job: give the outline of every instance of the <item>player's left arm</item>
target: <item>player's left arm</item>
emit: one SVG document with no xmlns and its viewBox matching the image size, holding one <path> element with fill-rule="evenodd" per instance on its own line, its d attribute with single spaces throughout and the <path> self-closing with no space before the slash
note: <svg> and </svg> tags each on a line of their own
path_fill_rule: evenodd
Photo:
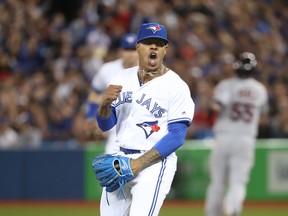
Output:
<svg viewBox="0 0 288 216">
<path fill-rule="evenodd" d="M 187 131 L 189 124 L 188 122 L 176 122 L 168 124 L 168 133 L 161 139 L 155 144 L 153 148 L 138 158 L 136 159 L 132 159 L 131 162 L 131 167 L 134 174 L 135 175 L 137 175 L 140 171 L 153 164 L 165 158 L 175 151 L 184 144 Z"/>
</svg>

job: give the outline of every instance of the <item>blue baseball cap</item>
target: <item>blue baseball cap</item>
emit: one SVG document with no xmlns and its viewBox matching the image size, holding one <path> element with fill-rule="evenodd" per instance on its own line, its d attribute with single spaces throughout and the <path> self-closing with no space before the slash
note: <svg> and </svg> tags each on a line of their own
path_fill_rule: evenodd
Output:
<svg viewBox="0 0 288 216">
<path fill-rule="evenodd" d="M 136 41 L 137 37 L 136 34 L 130 33 L 123 35 L 121 39 L 120 47 L 123 49 L 136 49 Z"/>
<path fill-rule="evenodd" d="M 137 43 L 145 39 L 152 38 L 158 38 L 163 40 L 167 43 L 169 43 L 169 41 L 167 38 L 167 30 L 164 25 L 163 25 L 156 23 L 145 23 L 141 25 L 137 35 Z"/>
</svg>

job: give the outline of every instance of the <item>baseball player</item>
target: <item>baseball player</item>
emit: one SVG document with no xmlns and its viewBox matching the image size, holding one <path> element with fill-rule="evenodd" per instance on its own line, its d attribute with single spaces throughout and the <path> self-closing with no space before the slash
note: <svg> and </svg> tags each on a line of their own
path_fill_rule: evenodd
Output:
<svg viewBox="0 0 288 216">
<path fill-rule="evenodd" d="M 245 52 L 240 54 L 239 58 L 234 62 L 233 66 L 237 76 L 222 81 L 215 87 L 214 94 L 215 101 L 212 105 L 212 109 L 218 113 L 218 117 L 214 126 L 215 138 L 215 142 L 210 157 L 210 171 L 211 181 L 207 191 L 206 197 L 205 210 L 207 216 L 239 216 L 242 210 L 242 206 L 246 195 L 246 185 L 249 179 L 250 171 L 253 165 L 255 138 L 257 136 L 258 124 L 261 114 L 267 113 L 268 109 L 267 100 L 267 92 L 263 84 L 252 78 L 257 62 L 254 54 L 249 52 Z"/>
<path fill-rule="evenodd" d="M 119 148 L 118 155 L 129 157 L 130 162 L 122 167 L 123 171 L 132 170 L 133 179 L 124 185 L 121 183 L 123 194 L 116 190 L 112 192 L 102 191 L 105 195 L 101 197 L 100 212 L 102 216 L 154 216 L 158 215 L 165 198 L 169 191 L 176 171 L 177 159 L 175 151 L 184 143 L 187 129 L 191 122 L 194 114 L 194 104 L 192 100 L 188 86 L 175 72 L 165 66 L 163 62 L 169 42 L 167 38 L 167 31 L 165 26 L 155 23 L 146 23 L 141 25 L 137 35 L 137 43 L 136 48 L 139 58 L 139 66 L 134 67 L 122 70 L 111 82 L 101 100 L 96 117 L 100 128 L 105 131 L 116 126 L 116 141 Z M 101 180 L 101 172 L 95 174 Z M 101 181 L 105 181 L 104 177 Z M 97 162 L 95 166 L 97 168 Z"/>
<path fill-rule="evenodd" d="M 101 133 L 99 130 L 95 117 L 100 101 L 102 93 L 106 90 L 112 78 L 121 70 L 131 67 L 136 66 L 138 62 L 138 55 L 136 51 L 136 40 L 137 35 L 132 33 L 128 33 L 121 37 L 120 48 L 120 57 L 113 61 L 105 63 L 102 66 L 93 78 L 91 85 L 92 89 L 88 97 L 86 115 L 86 132 L 89 131 Z M 108 135 L 105 147 L 105 153 L 112 153 L 120 149 L 115 146 L 115 142 L 116 130 L 114 126 L 106 135 Z"/>
</svg>

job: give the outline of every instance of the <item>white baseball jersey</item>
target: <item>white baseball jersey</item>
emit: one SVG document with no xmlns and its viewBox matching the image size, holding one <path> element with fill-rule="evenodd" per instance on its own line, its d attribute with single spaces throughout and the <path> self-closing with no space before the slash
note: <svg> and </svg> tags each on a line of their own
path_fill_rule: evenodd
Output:
<svg viewBox="0 0 288 216">
<path fill-rule="evenodd" d="M 123 64 L 123 60 L 120 58 L 118 59 L 110 62 L 104 63 L 92 80 L 92 87 L 96 92 L 101 93 L 105 91 L 109 84 L 112 78 L 116 76 L 119 71 L 124 69 Z M 118 150 L 119 148 L 116 144 L 115 140 L 116 136 L 116 129 L 114 126 L 109 132 L 107 141 L 105 147 L 105 152 L 108 153 L 112 153 Z"/>
<path fill-rule="evenodd" d="M 234 78 L 229 78 L 231 79 L 224 80 L 217 85 L 214 92 L 214 99 L 224 105 L 224 109 L 218 119 L 216 123 L 214 128 L 216 133 L 236 133 L 250 135 L 254 137 L 257 136 L 258 126 L 259 117 L 261 112 L 268 108 L 267 103 L 267 92 L 264 86 L 259 82 L 253 78 L 246 79 Z"/>
<path fill-rule="evenodd" d="M 170 70 L 163 75 L 153 79 L 141 86 L 137 74 L 138 66 L 121 71 L 112 81 L 111 84 L 123 86 L 117 100 L 112 103 L 116 110 L 117 120 L 116 128 L 117 132 L 116 141 L 123 148 L 137 150 L 143 150 L 139 153 L 125 153 L 119 150 L 118 154 L 133 158 L 137 158 L 144 154 L 145 150 L 149 150 L 163 137 L 168 133 L 168 123 L 183 121 L 191 122 L 194 114 L 194 104 L 190 95 L 189 89 L 185 82 L 174 72 Z M 123 189 L 125 194 L 125 198 L 121 195 L 117 196 L 119 191 L 115 191 L 111 193 L 103 192 L 102 194 L 100 208 L 101 215 L 107 215 L 112 216 L 121 215 L 125 216 L 130 215 L 145 216 L 149 215 L 154 216 L 158 215 L 165 198 L 170 190 L 177 167 L 177 156 L 174 152 L 162 160 L 144 169 L 130 182 L 124 185 Z"/>
<path fill-rule="evenodd" d="M 116 139 L 120 146 L 124 148 L 142 150 L 149 150 L 164 136 L 168 133 L 168 123 L 183 121 L 191 122 L 194 114 L 194 104 L 192 100 L 188 86 L 176 73 L 170 70 L 165 74 L 156 78 L 141 86 L 140 85 L 137 73 L 138 71 L 138 66 L 124 70 L 118 74 L 117 78 L 112 80 L 111 84 L 120 85 L 123 87 L 119 95 L 117 100 L 113 102 L 112 106 L 116 107 L 117 123 L 116 127 L 117 133 L 117 137 Z"/>
</svg>

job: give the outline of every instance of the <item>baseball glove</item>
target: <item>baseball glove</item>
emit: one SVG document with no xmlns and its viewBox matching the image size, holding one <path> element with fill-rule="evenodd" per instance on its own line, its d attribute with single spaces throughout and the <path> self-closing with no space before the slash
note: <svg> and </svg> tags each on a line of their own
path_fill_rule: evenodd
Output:
<svg viewBox="0 0 288 216">
<path fill-rule="evenodd" d="M 131 158 L 126 157 L 117 155 L 105 154 L 104 154 L 94 158 L 92 164 L 93 169 L 96 175 L 96 177 L 102 187 L 106 187 L 106 191 L 108 192 L 112 192 L 120 188 L 118 195 L 121 190 L 124 196 L 124 194 L 122 188 L 125 184 L 131 181 L 134 177 L 134 175 L 130 166 L 130 162 Z"/>
</svg>

